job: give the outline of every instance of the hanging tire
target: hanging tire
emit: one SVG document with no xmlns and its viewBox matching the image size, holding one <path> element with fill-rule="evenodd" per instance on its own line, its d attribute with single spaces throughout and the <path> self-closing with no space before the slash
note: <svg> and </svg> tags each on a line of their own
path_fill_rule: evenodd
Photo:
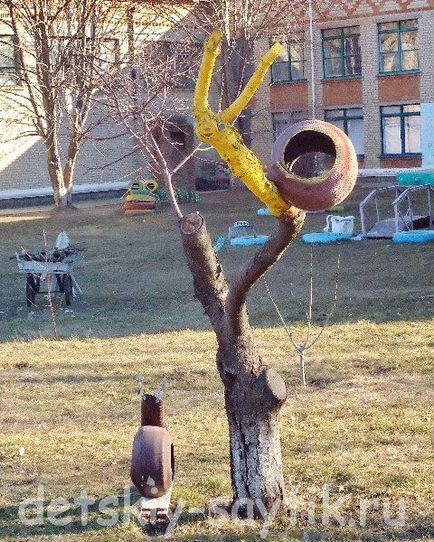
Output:
<svg viewBox="0 0 434 542">
<path fill-rule="evenodd" d="M 70 275 L 69 274 L 65 274 L 63 280 L 63 289 L 65 300 L 65 302 L 66 306 L 70 306 L 72 302 L 73 296 L 73 288 L 72 279 Z"/>
<path fill-rule="evenodd" d="M 332 124 L 318 120 L 308 120 L 291 125 L 279 136 L 274 145 L 272 153 L 271 176 L 283 199 L 301 209 L 315 211 L 324 210 L 342 202 L 351 192 L 357 179 L 358 169 L 357 155 L 349 138 L 344 132 Z"/>
<path fill-rule="evenodd" d="M 37 283 L 36 283 L 32 274 L 27 274 L 26 287 L 26 302 L 28 307 L 31 308 L 30 307 L 35 305 L 35 300 L 36 294 L 39 290 Z"/>
</svg>

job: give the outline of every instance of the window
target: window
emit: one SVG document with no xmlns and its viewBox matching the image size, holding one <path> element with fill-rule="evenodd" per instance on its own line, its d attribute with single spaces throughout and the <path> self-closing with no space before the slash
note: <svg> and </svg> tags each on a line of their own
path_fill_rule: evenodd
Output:
<svg viewBox="0 0 434 542">
<path fill-rule="evenodd" d="M 379 48 L 380 58 L 380 73 L 393 73 L 419 70 L 418 47 L 418 25 L 417 20 L 402 21 L 387 23 L 382 23 L 378 25 Z"/>
<path fill-rule="evenodd" d="M 272 113 L 273 139 L 276 140 L 283 131 L 290 125 L 294 123 L 299 122 L 308 118 L 308 111 L 293 111 L 291 112 L 278 112 Z"/>
<path fill-rule="evenodd" d="M 356 76 L 361 74 L 361 59 L 360 36 L 360 30 L 358 26 L 324 30 L 322 32 L 323 56 L 324 68 L 324 77 L 328 78 L 352 76 Z"/>
<path fill-rule="evenodd" d="M 17 71 L 16 54 L 16 41 L 14 35 L 0 35 L 0 73 L 13 73 Z"/>
<path fill-rule="evenodd" d="M 346 108 L 348 109 L 332 110 L 325 110 L 325 120 L 342 129 L 348 136 L 351 140 L 357 154 L 362 156 L 364 153 L 364 139 L 363 116 L 363 112 L 362 108 Z"/>
<path fill-rule="evenodd" d="M 381 116 L 382 138 L 382 154 L 387 155 L 405 155 L 418 154 L 421 152 L 420 135 L 420 105 L 400 105 L 396 106 L 380 107 Z"/>
<path fill-rule="evenodd" d="M 272 43 L 277 42 L 281 43 L 283 47 L 281 53 L 271 67 L 271 79 L 273 83 L 284 82 L 297 81 L 305 79 L 304 68 L 305 61 L 304 54 L 304 32 L 292 33 L 287 36 L 272 36 Z"/>
</svg>

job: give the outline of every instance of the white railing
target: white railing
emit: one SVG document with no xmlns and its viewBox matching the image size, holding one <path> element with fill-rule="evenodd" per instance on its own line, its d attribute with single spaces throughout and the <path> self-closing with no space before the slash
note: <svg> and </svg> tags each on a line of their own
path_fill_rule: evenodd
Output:
<svg viewBox="0 0 434 542">
<path fill-rule="evenodd" d="M 395 226 L 396 232 L 400 231 L 400 224 L 404 223 L 404 227 L 409 230 L 413 230 L 413 221 L 414 217 L 412 196 L 415 192 L 426 191 L 427 193 L 428 221 L 428 229 L 434 229 L 434 221 L 432 200 L 432 196 L 434 193 L 434 185 L 421 185 L 419 186 L 414 186 L 406 188 L 401 194 L 396 197 L 392 204 L 394 210 L 395 220 Z M 400 207 L 404 201 L 407 203 L 407 211 L 404 216 L 400 211 Z"/>
<path fill-rule="evenodd" d="M 400 194 L 405 191 L 405 187 L 395 185 L 393 186 L 383 187 L 372 190 L 368 195 L 359 205 L 361 224 L 362 234 L 366 235 L 368 231 L 367 218 L 367 209 L 368 205 L 373 203 L 375 205 L 376 217 L 376 224 L 381 220 L 380 215 L 380 211 L 378 197 L 384 194 L 387 194 L 393 191 L 395 198 L 394 202 Z"/>
</svg>

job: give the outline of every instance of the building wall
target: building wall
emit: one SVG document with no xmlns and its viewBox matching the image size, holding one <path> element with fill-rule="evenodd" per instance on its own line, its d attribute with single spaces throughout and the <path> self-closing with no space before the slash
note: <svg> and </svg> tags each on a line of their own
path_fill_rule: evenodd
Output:
<svg viewBox="0 0 434 542">
<path fill-rule="evenodd" d="M 37 188 L 50 186 L 47 169 L 47 161 L 43 141 L 37 136 L 23 136 L 24 132 L 34 132 L 33 121 L 33 114 L 27 106 L 25 86 L 15 84 L 10 76 L 0 70 L 0 190 Z M 155 178 L 142 154 L 135 148 L 136 142 L 125 136 L 114 138 L 114 135 L 124 132 L 123 128 L 106 119 L 108 113 L 95 107 L 90 116 L 87 124 L 96 126 L 89 134 L 89 138 L 82 143 L 76 164 L 74 184 L 123 181 L 127 182 L 135 178 Z M 190 150 L 197 142 L 193 130 L 193 122 L 191 109 L 193 100 L 193 88 L 175 89 L 176 107 L 173 112 L 168 106 L 167 114 L 181 112 L 185 121 L 183 125 L 189 125 L 187 146 Z M 195 179 L 206 176 L 205 158 L 215 159 L 215 153 L 201 153 L 201 160 L 191 161 L 176 177 L 175 182 L 180 186 L 191 189 L 195 187 Z M 175 41 L 182 40 L 182 31 L 171 27 L 154 25 L 152 29 L 152 37 Z M 7 14 L 0 12 L 0 34 L 12 34 L 7 23 Z M 144 38 L 150 38 L 146 33 L 150 27 L 141 28 L 136 26 L 136 47 Z M 170 145 L 166 150 L 169 162 L 178 163 L 182 157 L 179 153 L 174 152 Z M 67 119 L 65 118 L 62 129 L 61 148 L 65 149 L 67 142 Z M 120 43 L 122 57 L 126 57 L 126 31 Z M 216 107 L 217 93 L 211 92 L 210 102 Z M 32 62 L 30 54 L 28 59 Z"/>
<path fill-rule="evenodd" d="M 412 167 L 421 165 L 421 158 L 417 156 L 381 157 L 381 129 L 380 106 L 434 102 L 434 42 L 432 35 L 434 28 L 434 0 L 416 0 L 405 2 L 398 0 L 386 0 L 374 2 L 362 0 L 355 0 L 351 2 L 340 2 L 332 4 L 314 15 L 313 51 L 315 72 L 313 78 L 311 72 L 309 30 L 305 10 L 300 12 L 300 19 L 305 22 L 296 29 L 288 23 L 287 32 L 305 29 L 305 82 L 274 83 L 268 78 L 268 94 L 270 98 L 267 105 L 268 117 L 264 112 L 255 118 L 255 132 L 261 136 L 254 142 L 254 149 L 263 158 L 269 155 L 271 149 L 265 149 L 264 141 L 270 142 L 270 137 L 262 135 L 272 133 L 271 113 L 288 112 L 304 108 L 308 111 L 309 117 L 324 118 L 324 111 L 328 109 L 351 108 L 363 108 L 364 126 L 364 157 L 358 160 L 365 168 L 388 167 Z M 382 22 L 403 20 L 418 18 L 419 48 L 419 73 L 393 75 L 379 75 L 379 63 L 377 25 Z M 325 79 L 323 74 L 322 29 L 360 26 L 360 41 L 362 61 L 362 75 L 345 78 Z M 267 49 L 268 40 L 264 39 L 258 51 Z M 315 108 L 311 107 L 315 93 Z M 263 99 L 268 95 L 262 91 Z"/>
</svg>

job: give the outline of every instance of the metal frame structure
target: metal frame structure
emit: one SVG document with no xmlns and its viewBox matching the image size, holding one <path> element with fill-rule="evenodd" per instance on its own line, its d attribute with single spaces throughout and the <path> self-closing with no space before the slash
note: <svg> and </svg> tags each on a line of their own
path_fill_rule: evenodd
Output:
<svg viewBox="0 0 434 542">
<path fill-rule="evenodd" d="M 427 191 L 428 215 L 428 229 L 434 229 L 434 224 L 433 205 L 432 196 L 434 193 L 434 185 L 421 185 L 419 186 L 414 186 L 406 188 L 400 195 L 396 197 L 392 204 L 394 210 L 395 220 L 395 226 L 396 232 L 400 231 L 399 228 L 400 224 L 400 220 L 404 223 L 407 230 L 413 230 L 413 221 L 414 217 L 413 208 L 412 195 L 416 192 L 423 191 Z M 400 212 L 400 207 L 405 200 L 406 200 L 409 219 L 407 222 L 404 215 Z"/>
</svg>

